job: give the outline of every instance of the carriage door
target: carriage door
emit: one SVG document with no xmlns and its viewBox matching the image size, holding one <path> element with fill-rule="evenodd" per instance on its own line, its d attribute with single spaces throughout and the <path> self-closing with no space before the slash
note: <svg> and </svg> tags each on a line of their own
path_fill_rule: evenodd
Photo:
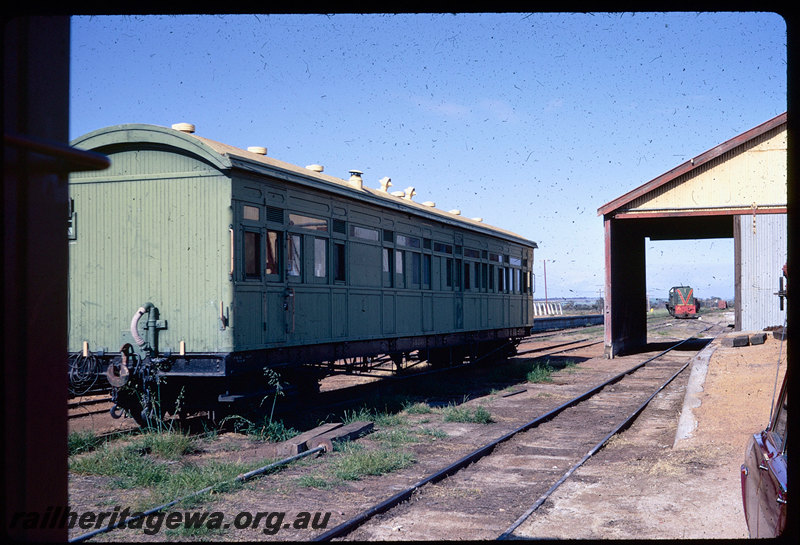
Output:
<svg viewBox="0 0 800 545">
<path fill-rule="evenodd" d="M 266 233 L 263 222 L 263 205 L 240 201 L 236 207 L 234 234 L 238 239 L 238 262 L 234 268 L 235 297 L 233 323 L 235 340 L 235 345 L 239 350 L 256 349 L 262 346 L 266 337 L 265 304 L 265 289 L 263 269 L 264 242 Z"/>
<path fill-rule="evenodd" d="M 266 343 L 272 344 L 285 342 L 288 330 L 287 323 L 292 322 L 293 300 L 289 298 L 290 291 L 286 281 L 284 266 L 286 260 L 285 243 L 286 236 L 284 218 L 284 210 L 276 207 L 266 206 L 266 232 L 264 266 L 266 285 Z"/>
<path fill-rule="evenodd" d="M 463 303 L 464 299 L 463 258 L 463 236 L 457 232 L 454 236 L 455 249 L 454 272 L 454 286 L 455 290 L 454 305 L 454 317 L 455 329 L 464 329 L 464 316 Z"/>
</svg>

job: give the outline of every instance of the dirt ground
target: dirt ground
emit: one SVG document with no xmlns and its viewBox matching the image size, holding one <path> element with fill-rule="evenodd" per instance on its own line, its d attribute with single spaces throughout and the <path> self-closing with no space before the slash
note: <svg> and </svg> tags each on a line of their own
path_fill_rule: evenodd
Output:
<svg viewBox="0 0 800 545">
<path fill-rule="evenodd" d="M 662 391 L 628 430 L 613 439 L 559 488 L 512 536 L 523 539 L 624 539 L 737 538 L 748 537 L 741 506 L 739 470 L 748 437 L 767 423 L 779 356 L 782 352 L 781 377 L 785 369 L 786 351 L 771 335 L 763 345 L 731 348 L 722 345 L 720 336 L 713 344 L 699 405 L 691 411 L 697 423 L 689 437 L 674 444 L 689 375 L 688 369 L 669 387 Z M 437 421 L 430 415 L 414 415 L 408 428 L 413 430 L 434 429 L 446 436 L 413 445 L 415 464 L 381 477 L 368 477 L 330 487 L 298 486 L 301 479 L 320 475 L 333 456 L 299 462 L 281 472 L 258 479 L 238 491 L 218 495 L 204 509 L 232 514 L 248 511 L 286 512 L 286 521 L 301 512 L 331 512 L 327 528 L 331 528 L 518 425 L 523 410 L 533 414 L 607 378 L 626 368 L 622 359 L 606 360 L 598 353 L 586 355 L 575 369 L 559 371 L 551 383 L 527 385 L 527 394 L 507 397 L 497 393 L 472 398 L 468 405 L 488 407 L 494 420 L 491 424 L 465 424 Z M 308 540 L 321 532 L 308 529 L 297 531 L 287 527 L 272 536 L 253 529 L 190 536 L 162 532 L 149 536 L 129 529 L 101 535 L 91 541 L 215 541 Z M 103 510 L 115 505 L 149 505 L 139 492 L 106 487 L 108 478 L 70 475 L 70 508 L 78 510 Z M 259 458 L 259 447 L 243 435 L 226 434 L 222 441 L 205 449 L 202 457 L 244 460 Z M 426 539 L 405 533 L 403 528 L 386 528 L 369 539 Z M 477 539 L 465 530 L 462 535 L 451 535 L 454 540 Z M 369 436 L 357 441 L 369 445 L 374 439 Z M 658 334 L 651 341 L 665 340 Z M 82 532 L 71 531 L 70 539 Z"/>
<path fill-rule="evenodd" d="M 782 351 L 779 381 L 786 370 L 786 350 L 770 335 L 765 344 L 734 348 L 723 346 L 720 337 L 715 341 L 698 407 L 693 410 L 697 425 L 691 436 L 673 445 L 683 388 L 663 391 L 628 431 L 618 436 L 577 472 L 514 535 L 524 538 L 591 539 L 731 539 L 748 537 L 741 501 L 740 469 L 746 444 L 751 434 L 765 427 L 768 421 L 779 355 Z"/>
</svg>

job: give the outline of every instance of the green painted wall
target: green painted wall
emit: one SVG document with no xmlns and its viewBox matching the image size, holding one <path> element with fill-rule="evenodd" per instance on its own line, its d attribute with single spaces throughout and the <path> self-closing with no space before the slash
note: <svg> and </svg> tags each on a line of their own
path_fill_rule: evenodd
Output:
<svg viewBox="0 0 800 545">
<path fill-rule="evenodd" d="M 196 158 L 155 149 L 134 151 L 106 150 L 112 162 L 110 169 L 92 174 L 76 174 L 70 178 L 70 192 L 76 215 L 76 239 L 70 242 L 69 292 L 69 350 L 80 350 L 83 341 L 88 341 L 92 351 L 100 347 L 117 352 L 124 342 L 131 342 L 130 320 L 140 306 L 149 301 L 156 305 L 168 327 L 159 334 L 159 348 L 178 351 L 180 341 L 184 341 L 188 352 L 231 350 L 233 343 L 230 329 L 220 330 L 219 305 L 231 307 L 232 290 L 228 277 L 231 215 L 229 178 Z M 138 330 L 144 334 L 143 319 Z"/>
</svg>

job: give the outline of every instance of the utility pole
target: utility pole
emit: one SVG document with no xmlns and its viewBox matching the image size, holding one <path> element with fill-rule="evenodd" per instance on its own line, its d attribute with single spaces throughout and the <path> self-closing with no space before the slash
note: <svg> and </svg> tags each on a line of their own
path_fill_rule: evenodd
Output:
<svg viewBox="0 0 800 545">
<path fill-rule="evenodd" d="M 546 306 L 548 302 L 547 291 L 546 270 L 546 260 L 543 260 L 544 274 L 544 280 L 545 300 L 545 304 Z"/>
</svg>

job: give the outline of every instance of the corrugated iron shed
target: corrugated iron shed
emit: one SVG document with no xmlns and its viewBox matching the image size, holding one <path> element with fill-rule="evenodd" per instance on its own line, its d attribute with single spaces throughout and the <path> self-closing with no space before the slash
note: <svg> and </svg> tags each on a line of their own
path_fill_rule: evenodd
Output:
<svg viewBox="0 0 800 545">
<path fill-rule="evenodd" d="M 741 228 L 747 217 L 754 226 L 761 222 L 769 232 L 780 229 L 786 230 L 787 196 L 787 116 L 785 112 L 699 155 L 600 207 L 597 214 L 604 217 L 606 263 L 605 334 L 606 356 L 611 356 L 646 345 L 645 238 L 664 240 L 715 238 L 735 238 L 736 254 L 736 324 L 742 328 L 745 324 L 754 329 L 772 325 L 750 318 L 759 315 L 769 322 L 775 320 L 764 306 L 779 303 L 756 295 L 757 291 L 745 286 L 764 286 L 775 280 L 753 264 L 786 260 L 786 236 L 771 237 Z M 765 215 L 775 215 L 768 222 Z"/>
</svg>

